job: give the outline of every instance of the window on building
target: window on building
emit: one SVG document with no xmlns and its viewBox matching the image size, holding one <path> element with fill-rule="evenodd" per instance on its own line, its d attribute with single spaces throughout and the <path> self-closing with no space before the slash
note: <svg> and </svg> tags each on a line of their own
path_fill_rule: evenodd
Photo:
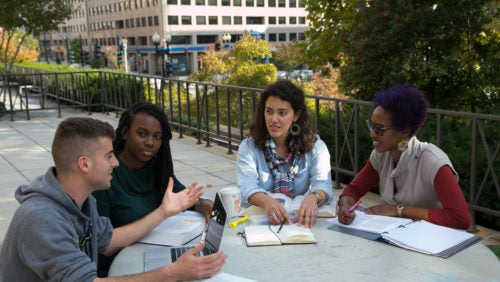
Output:
<svg viewBox="0 0 500 282">
<path fill-rule="evenodd" d="M 246 6 L 249 7 L 253 7 L 254 5 L 254 0 L 246 0 Z"/>
<path fill-rule="evenodd" d="M 130 19 L 130 27 L 133 28 L 135 27 L 135 23 L 134 19 Z"/>
<path fill-rule="evenodd" d="M 246 17 L 247 24 L 264 24 L 264 17 Z"/>
<path fill-rule="evenodd" d="M 292 41 L 296 41 L 297 39 L 297 33 L 289 33 L 289 40 Z"/>
<path fill-rule="evenodd" d="M 191 20 L 191 16 L 182 16 L 181 19 L 182 25 L 190 25 L 192 24 Z"/>
<path fill-rule="evenodd" d="M 304 8 L 305 6 L 305 1 L 299 1 L 299 6 L 300 8 Z"/>
<path fill-rule="evenodd" d="M 178 1 L 176 0 L 167 0 L 167 4 L 177 5 L 178 3 Z"/>
<path fill-rule="evenodd" d="M 217 16 L 209 16 L 208 19 L 209 17 L 208 21 L 209 25 L 218 25 L 218 20 Z"/>
<path fill-rule="evenodd" d="M 306 17 L 299 17 L 299 24 L 306 24 Z"/>
<path fill-rule="evenodd" d="M 147 26 L 146 21 L 146 17 L 142 17 L 141 20 L 141 26 L 146 27 Z"/>
<path fill-rule="evenodd" d="M 285 25 L 286 23 L 286 17 L 278 17 L 278 21 L 280 25 Z"/>
<path fill-rule="evenodd" d="M 140 36 L 142 37 L 138 37 L 138 39 L 139 45 L 145 46 L 143 45 L 148 45 L 147 39 L 149 38 L 145 36 Z"/>
<path fill-rule="evenodd" d="M 173 16 L 169 15 L 168 18 L 168 24 L 171 25 L 177 25 L 179 24 L 179 20 L 177 15 Z"/>
<path fill-rule="evenodd" d="M 208 5 L 211 6 L 217 6 L 217 0 L 208 0 Z"/>
<path fill-rule="evenodd" d="M 217 40 L 216 36 L 212 35 L 198 35 L 197 38 L 197 43 L 202 44 L 207 44 L 216 42 Z"/>
<path fill-rule="evenodd" d="M 242 4 L 241 0 L 233 0 L 233 6 L 242 6 Z"/>
<path fill-rule="evenodd" d="M 140 18 L 136 18 L 136 25 L 137 27 L 141 27 L 141 23 Z"/>
<path fill-rule="evenodd" d="M 129 28 L 130 27 L 129 20 L 130 19 L 126 19 L 125 22 L 125 28 Z"/>
<path fill-rule="evenodd" d="M 268 7 L 276 7 L 276 0 L 268 0 Z"/>
<path fill-rule="evenodd" d="M 191 5 L 191 0 L 181 0 L 181 5 Z"/>
<path fill-rule="evenodd" d="M 231 16 L 222 16 L 222 24 L 225 25 L 231 25 Z"/>
<path fill-rule="evenodd" d="M 297 6 L 297 0 L 289 0 L 289 7 L 292 8 L 296 8 Z"/>
<path fill-rule="evenodd" d="M 199 25 L 206 25 L 206 17 L 204 16 L 196 16 L 196 24 Z"/>
<path fill-rule="evenodd" d="M 204 6 L 205 4 L 205 0 L 196 0 L 196 5 L 200 6 Z"/>
<path fill-rule="evenodd" d="M 234 16 L 234 25 L 241 25 L 243 24 L 242 17 L 243 16 Z"/>
<path fill-rule="evenodd" d="M 270 42 L 274 42 L 278 41 L 275 39 L 277 39 L 276 37 L 276 33 L 269 33 L 268 36 L 268 41 Z"/>
<path fill-rule="evenodd" d="M 304 32 L 300 32 L 299 35 L 299 41 L 305 41 L 306 39 L 305 33 Z"/>
<path fill-rule="evenodd" d="M 159 26 L 159 17 L 158 16 L 154 16 L 154 26 Z"/>
<path fill-rule="evenodd" d="M 224 6 L 230 6 L 231 5 L 230 2 L 232 1 L 228 0 L 221 0 L 221 5 Z"/>
<path fill-rule="evenodd" d="M 148 19 L 148 26 L 153 26 L 153 20 L 152 16 L 149 16 Z"/>
<path fill-rule="evenodd" d="M 275 25 L 276 23 L 276 17 L 272 16 L 274 17 L 269 17 L 268 20 L 268 24 L 272 25 L 270 24 Z"/>
<path fill-rule="evenodd" d="M 297 24 L 297 17 L 289 17 L 289 23 L 290 25 L 294 25 Z"/>
<path fill-rule="evenodd" d="M 286 0 L 278 0 L 278 7 L 286 7 Z"/>
<path fill-rule="evenodd" d="M 257 4 L 256 2 L 257 6 L 258 7 L 264 7 L 264 0 L 257 0 Z"/>
<path fill-rule="evenodd" d="M 286 41 L 286 33 L 279 33 L 278 36 L 278 40 L 281 42 Z"/>
</svg>

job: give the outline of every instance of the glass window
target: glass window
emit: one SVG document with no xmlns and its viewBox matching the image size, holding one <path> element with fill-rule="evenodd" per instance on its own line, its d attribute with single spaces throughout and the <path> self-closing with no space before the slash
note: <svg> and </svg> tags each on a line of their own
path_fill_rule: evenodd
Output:
<svg viewBox="0 0 500 282">
<path fill-rule="evenodd" d="M 224 6 L 230 6 L 230 0 L 221 0 L 221 5 Z"/>
<path fill-rule="evenodd" d="M 167 0 L 167 4 L 177 5 L 178 3 L 178 1 L 176 0 Z"/>
<path fill-rule="evenodd" d="M 268 0 L 268 7 L 276 7 L 276 0 Z"/>
<path fill-rule="evenodd" d="M 306 24 L 306 17 L 299 17 L 299 24 Z"/>
<path fill-rule="evenodd" d="M 297 0 L 289 0 L 289 7 L 292 8 L 296 8 L 297 6 Z"/>
<path fill-rule="evenodd" d="M 257 7 L 264 7 L 264 0 L 257 0 Z"/>
<path fill-rule="evenodd" d="M 272 24 L 275 25 L 276 23 L 276 17 L 269 17 L 268 20 L 268 24 Z"/>
<path fill-rule="evenodd" d="M 196 0 L 196 5 L 203 6 L 205 5 L 205 0 Z"/>
<path fill-rule="evenodd" d="M 193 24 L 191 22 L 191 16 L 182 16 L 181 19 L 182 25 L 189 25 Z"/>
<path fill-rule="evenodd" d="M 289 24 L 293 25 L 297 24 L 297 18 L 295 17 L 289 17 Z"/>
<path fill-rule="evenodd" d="M 209 16 L 209 20 L 208 21 L 209 25 L 216 25 L 218 24 L 218 20 L 217 16 Z"/>
<path fill-rule="evenodd" d="M 286 3 L 285 0 L 278 0 L 278 7 L 286 7 Z"/>
<path fill-rule="evenodd" d="M 269 37 L 268 41 L 270 42 L 274 42 L 278 41 L 276 39 L 276 33 L 269 33 L 268 36 Z"/>
<path fill-rule="evenodd" d="M 191 0 L 181 0 L 181 5 L 191 5 Z"/>
<path fill-rule="evenodd" d="M 196 16 L 196 24 L 199 25 L 206 25 L 206 17 L 204 16 Z"/>
<path fill-rule="evenodd" d="M 286 24 L 286 17 L 279 17 L 278 20 L 279 24 L 282 25 Z"/>
<path fill-rule="evenodd" d="M 208 0 L 208 5 L 211 6 L 217 6 L 217 0 Z"/>
<path fill-rule="evenodd" d="M 153 20 L 152 16 L 149 16 L 148 19 L 148 26 L 153 26 Z"/>
<path fill-rule="evenodd" d="M 242 4 L 241 0 L 233 0 L 233 6 L 242 6 Z"/>
<path fill-rule="evenodd" d="M 225 25 L 231 25 L 231 16 L 222 16 L 222 24 Z"/>
<path fill-rule="evenodd" d="M 264 18 L 262 17 L 248 17 L 246 18 L 247 24 L 264 24 Z"/>
<path fill-rule="evenodd" d="M 243 24 L 242 17 L 243 16 L 234 16 L 234 25 L 241 25 Z"/>
<path fill-rule="evenodd" d="M 305 41 L 306 40 L 305 33 L 304 32 L 300 32 L 299 35 L 299 40 L 301 41 Z"/>
<path fill-rule="evenodd" d="M 178 25 L 179 23 L 178 16 L 168 16 L 168 24 L 171 25 Z"/>
<path fill-rule="evenodd" d="M 290 41 L 296 41 L 297 39 L 297 33 L 289 33 L 289 37 Z"/>
<path fill-rule="evenodd" d="M 279 33 L 278 37 L 279 41 L 286 41 L 286 33 Z"/>
<path fill-rule="evenodd" d="M 253 7 L 254 5 L 254 0 L 246 0 L 246 6 L 249 7 Z"/>
<path fill-rule="evenodd" d="M 155 26 L 159 26 L 159 17 L 158 16 L 154 16 L 154 24 Z"/>
</svg>

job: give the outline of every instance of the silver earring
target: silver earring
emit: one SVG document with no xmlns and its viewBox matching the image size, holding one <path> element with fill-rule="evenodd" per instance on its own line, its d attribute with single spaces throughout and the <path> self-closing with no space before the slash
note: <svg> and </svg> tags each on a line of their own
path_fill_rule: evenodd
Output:
<svg viewBox="0 0 500 282">
<path fill-rule="evenodd" d="M 408 142 L 407 140 L 403 140 L 399 142 L 398 145 L 398 149 L 401 153 L 402 152 L 408 149 Z"/>
<path fill-rule="evenodd" d="M 301 133 L 301 129 L 300 125 L 296 124 L 298 123 L 294 123 L 290 126 L 289 131 L 289 133 L 293 136 L 295 137 L 299 135 Z"/>
</svg>

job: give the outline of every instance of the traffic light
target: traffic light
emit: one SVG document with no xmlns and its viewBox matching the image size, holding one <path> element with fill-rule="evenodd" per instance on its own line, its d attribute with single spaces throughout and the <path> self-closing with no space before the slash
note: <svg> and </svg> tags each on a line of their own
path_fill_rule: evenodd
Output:
<svg viewBox="0 0 500 282">
<path fill-rule="evenodd" d="M 124 50 L 123 45 L 120 44 L 119 47 L 119 49 L 117 53 L 117 63 L 119 67 L 122 63 L 123 65 L 123 58 Z"/>
<path fill-rule="evenodd" d="M 74 64 L 75 62 L 75 58 L 74 53 L 73 51 L 69 51 L 69 63 Z"/>
<path fill-rule="evenodd" d="M 172 75 L 173 71 L 172 65 L 169 61 L 165 62 L 165 73 L 166 77 L 170 77 Z"/>
<path fill-rule="evenodd" d="M 138 51 L 137 56 L 137 61 L 140 63 L 142 63 L 142 53 L 141 55 L 140 51 Z"/>
<path fill-rule="evenodd" d="M 99 44 L 96 44 L 94 50 L 94 58 L 96 59 L 100 59 L 101 55 L 100 46 Z"/>
<path fill-rule="evenodd" d="M 86 65 L 90 64 L 90 53 L 88 51 L 84 51 L 83 65 L 85 66 Z"/>
</svg>

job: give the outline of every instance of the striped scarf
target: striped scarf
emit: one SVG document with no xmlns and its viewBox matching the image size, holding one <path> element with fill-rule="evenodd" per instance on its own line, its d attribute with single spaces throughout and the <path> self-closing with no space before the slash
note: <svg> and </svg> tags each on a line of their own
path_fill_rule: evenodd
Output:
<svg viewBox="0 0 500 282">
<path fill-rule="evenodd" d="M 270 170 L 273 176 L 274 186 L 272 192 L 275 193 L 282 193 L 292 198 L 295 198 L 293 180 L 294 182 L 295 174 L 298 172 L 299 166 L 300 157 L 291 153 L 288 154 L 286 158 L 280 158 L 276 152 L 276 146 L 273 140 L 270 139 L 266 141 L 266 146 L 264 152 L 264 156 Z M 286 164 L 291 162 L 291 165 L 288 172 L 281 172 L 279 167 Z"/>
</svg>

